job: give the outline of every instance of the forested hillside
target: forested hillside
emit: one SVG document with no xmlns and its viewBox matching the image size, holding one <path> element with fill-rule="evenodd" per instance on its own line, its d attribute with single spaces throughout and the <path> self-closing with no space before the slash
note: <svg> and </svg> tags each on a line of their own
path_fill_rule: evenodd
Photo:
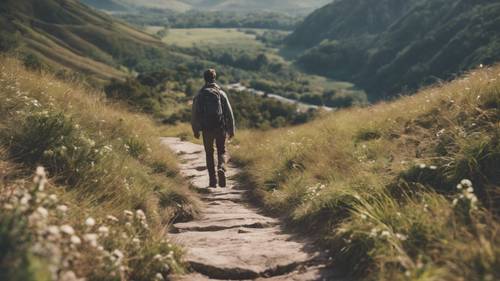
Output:
<svg viewBox="0 0 500 281">
<path fill-rule="evenodd" d="M 500 60 L 500 2 L 492 0 L 473 1 L 459 0 L 413 0 L 409 1 L 397 0 L 371 1 L 367 0 L 339 0 L 312 13 L 297 30 L 286 39 L 289 48 L 307 49 L 298 59 L 298 63 L 308 71 L 354 82 L 368 92 L 372 100 L 395 95 L 407 91 L 444 79 L 449 79 L 464 71 L 481 64 L 488 65 Z"/>
</svg>

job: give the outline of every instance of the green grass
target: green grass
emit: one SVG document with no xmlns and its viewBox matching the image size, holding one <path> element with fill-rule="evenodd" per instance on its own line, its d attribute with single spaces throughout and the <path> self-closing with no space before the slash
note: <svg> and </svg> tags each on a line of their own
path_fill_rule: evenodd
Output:
<svg viewBox="0 0 500 281">
<path fill-rule="evenodd" d="M 417 95 L 368 107 L 337 111 L 307 125 L 267 132 L 240 132 L 230 149 L 234 160 L 241 165 L 247 173 L 241 178 L 251 186 L 254 195 L 269 211 L 288 218 L 291 225 L 319 238 L 324 248 L 330 250 L 335 266 L 363 280 L 495 280 L 499 278 L 500 244 L 498 216 L 498 190 L 500 183 L 498 172 L 491 168 L 500 165 L 499 127 L 500 67 L 475 71 L 453 82 L 423 90 Z"/>
<path fill-rule="evenodd" d="M 0 276 L 2 280 L 57 280 L 70 271 L 89 280 L 120 280 L 120 276 L 136 280 L 153 280 L 157 274 L 183 273 L 184 268 L 180 258 L 182 251 L 168 240 L 166 229 L 174 220 L 188 219 L 196 214 L 196 200 L 179 174 L 175 156 L 159 143 L 161 129 L 149 118 L 143 115 L 129 112 L 126 108 L 105 101 L 102 93 L 89 91 L 80 84 L 58 81 L 53 75 L 42 72 L 29 72 L 15 59 L 1 58 L 0 95 L 3 102 L 0 106 L 0 172 L 3 180 L 0 184 Z M 89 216 L 95 220 L 95 225 L 87 223 Z M 71 226 L 75 233 L 69 233 L 65 225 Z M 61 206 L 67 206 L 69 211 L 63 212 Z M 37 173 L 34 182 L 32 174 L 36 169 Z M 39 166 L 43 166 L 45 171 L 41 173 Z"/>
<path fill-rule="evenodd" d="M 246 49 L 264 49 L 264 45 L 255 39 L 255 35 L 247 34 L 240 30 L 235 28 L 197 28 L 181 29 L 174 28 L 169 29 L 168 34 L 162 39 L 165 43 L 182 47 L 207 46 L 211 48 L 220 48 L 225 49 L 229 48 Z M 147 27 L 148 32 L 156 33 L 161 28 L 155 27 Z"/>
</svg>

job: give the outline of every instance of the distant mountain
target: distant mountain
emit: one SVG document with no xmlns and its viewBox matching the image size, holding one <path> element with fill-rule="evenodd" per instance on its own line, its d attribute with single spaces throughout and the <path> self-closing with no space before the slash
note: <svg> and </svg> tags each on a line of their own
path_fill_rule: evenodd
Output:
<svg viewBox="0 0 500 281">
<path fill-rule="evenodd" d="M 100 9 L 104 9 L 112 11 L 122 11 L 124 7 L 131 8 L 135 7 L 148 8 L 155 8 L 172 10 L 182 12 L 189 10 L 229 11 L 247 12 L 260 11 L 264 11 L 283 12 L 297 14 L 306 14 L 332 1 L 333 0 L 106 0 L 102 1 L 98 0 L 80 0 L 85 3 Z"/>
<path fill-rule="evenodd" d="M 66 69 L 90 75 L 100 80 L 123 77 L 127 75 L 121 66 L 122 61 L 126 58 L 149 50 L 162 48 L 164 45 L 157 39 L 141 31 L 135 29 L 108 16 L 86 6 L 75 0 L 2 0 L 0 7 L 0 23 L 2 40 L 17 40 L 23 52 L 33 54 L 44 63 L 57 69 Z"/>
<path fill-rule="evenodd" d="M 404 91 L 411 91 L 421 86 L 443 79 L 449 79 L 462 72 L 482 64 L 488 65 L 500 61 L 500 2 L 495 0 L 338 0 L 314 12 L 285 40 L 289 48 L 302 50 L 302 54 L 298 59 L 298 63 L 306 70 L 335 78 L 354 82 L 366 90 L 373 100 L 394 95 Z"/>
</svg>

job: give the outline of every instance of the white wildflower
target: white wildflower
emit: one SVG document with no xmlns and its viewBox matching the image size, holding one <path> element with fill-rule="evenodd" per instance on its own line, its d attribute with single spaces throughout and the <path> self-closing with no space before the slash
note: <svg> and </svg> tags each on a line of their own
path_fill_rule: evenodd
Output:
<svg viewBox="0 0 500 281">
<path fill-rule="evenodd" d="M 432 165 L 428 168 L 432 170 L 437 170 L 437 166 L 433 165 Z"/>
<path fill-rule="evenodd" d="M 74 231 L 73 227 L 72 227 L 69 225 L 61 225 L 63 226 L 59 226 L 61 227 L 59 228 L 62 233 L 69 235 L 73 235 L 75 231 Z"/>
<path fill-rule="evenodd" d="M 457 184 L 456 188 L 459 190 L 462 190 L 463 189 L 463 185 L 461 184 Z"/>
<path fill-rule="evenodd" d="M 56 210 L 63 214 L 67 212 L 68 211 L 68 207 L 65 205 L 61 205 L 57 206 Z"/>
<path fill-rule="evenodd" d="M 99 235 L 100 233 L 103 236 L 107 236 L 109 233 L 109 228 L 105 226 L 102 226 L 98 228 Z"/>
<path fill-rule="evenodd" d="M 120 250 L 117 249 L 112 252 L 112 256 L 115 258 L 116 262 L 116 264 L 117 264 L 121 263 L 122 259 L 123 261 L 124 255 Z"/>
<path fill-rule="evenodd" d="M 27 193 L 25 194 L 24 194 L 22 198 L 21 198 L 19 202 L 21 206 L 22 205 L 26 206 L 30 203 L 29 202 L 32 198 L 33 197 L 29 194 Z"/>
<path fill-rule="evenodd" d="M 144 212 L 140 209 L 139 208 L 136 212 L 136 216 L 139 220 L 144 221 L 146 220 L 146 216 Z"/>
<path fill-rule="evenodd" d="M 53 194 L 51 194 L 51 196 L 50 194 L 48 198 L 50 201 L 50 203 L 54 204 L 58 202 L 58 200 L 57 195 Z"/>
<path fill-rule="evenodd" d="M 119 219 L 114 216 L 110 215 L 109 214 L 106 218 L 111 221 L 115 222 L 119 222 Z"/>
<path fill-rule="evenodd" d="M 472 186 L 472 182 L 471 181 L 467 179 L 463 179 L 461 182 L 461 184 L 468 187 Z"/>
<path fill-rule="evenodd" d="M 381 232 L 381 237 L 385 237 L 383 238 L 388 237 L 390 236 L 390 232 L 386 230 L 385 230 Z"/>
<path fill-rule="evenodd" d="M 123 212 L 125 217 L 129 219 L 133 218 L 134 215 L 133 212 L 129 211 L 130 210 L 126 210 Z"/>
<path fill-rule="evenodd" d="M 408 237 L 405 235 L 398 233 L 396 233 L 396 237 L 400 240 L 402 241 L 406 241 Z"/>
<path fill-rule="evenodd" d="M 165 280 L 162 274 L 161 273 L 157 273 L 155 276 L 155 281 L 161 281 Z"/>
<path fill-rule="evenodd" d="M 458 204 L 458 199 L 456 198 L 452 201 L 452 205 L 455 206 Z"/>
<path fill-rule="evenodd" d="M 91 217 L 87 218 L 85 221 L 85 225 L 89 227 L 93 227 L 96 223 L 95 219 L 94 219 Z"/>
<path fill-rule="evenodd" d="M 422 164 L 424 163 L 420 164 L 419 165 L 420 170 L 421 169 L 425 169 L 426 168 L 426 164 Z"/>
<path fill-rule="evenodd" d="M 83 235 L 83 240 L 88 243 L 93 247 L 98 247 L 98 235 L 94 233 L 88 233 Z"/>
<path fill-rule="evenodd" d="M 471 186 L 467 188 L 467 192 L 472 193 L 474 192 L 474 188 Z"/>
<path fill-rule="evenodd" d="M 36 210 L 36 211 L 42 218 L 46 218 L 48 217 L 48 213 L 47 209 L 46 209 L 42 207 L 38 207 Z"/>
<path fill-rule="evenodd" d="M 74 245 L 79 245 L 81 244 L 81 240 L 78 236 L 74 235 L 72 235 L 70 239 L 71 243 Z"/>
<path fill-rule="evenodd" d="M 59 281 L 82 281 L 86 279 L 80 278 L 79 279 L 73 271 L 65 271 L 60 274 Z"/>
</svg>

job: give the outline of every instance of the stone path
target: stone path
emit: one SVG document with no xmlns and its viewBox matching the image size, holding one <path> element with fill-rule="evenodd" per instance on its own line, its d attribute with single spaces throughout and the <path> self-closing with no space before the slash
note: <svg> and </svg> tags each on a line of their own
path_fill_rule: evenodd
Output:
<svg viewBox="0 0 500 281">
<path fill-rule="evenodd" d="M 186 260 L 195 272 L 185 276 L 177 276 L 174 280 L 184 281 L 221 280 L 340 280 L 322 265 L 323 256 L 314 251 L 312 244 L 305 240 L 296 238 L 282 231 L 279 220 L 262 215 L 259 210 L 248 205 L 245 198 L 245 190 L 238 189 L 235 181 L 230 178 L 239 171 L 234 167 L 228 165 L 228 188 L 207 189 L 208 177 L 206 170 L 203 147 L 189 142 L 184 142 L 177 138 L 164 138 L 161 142 L 178 154 L 181 161 L 181 172 L 184 177 L 188 178 L 195 187 L 199 188 L 203 204 L 201 208 L 202 212 L 201 218 L 187 223 L 178 223 L 173 226 L 171 238 L 186 249 Z"/>
</svg>

